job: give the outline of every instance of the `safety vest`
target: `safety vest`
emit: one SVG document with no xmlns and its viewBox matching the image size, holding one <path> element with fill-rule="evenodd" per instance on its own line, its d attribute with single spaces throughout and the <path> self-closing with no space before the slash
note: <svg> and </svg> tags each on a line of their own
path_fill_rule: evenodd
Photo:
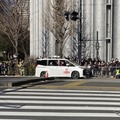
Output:
<svg viewBox="0 0 120 120">
<path fill-rule="evenodd" d="M 118 68 L 116 71 L 116 75 L 119 75 L 120 74 L 120 70 Z"/>
</svg>

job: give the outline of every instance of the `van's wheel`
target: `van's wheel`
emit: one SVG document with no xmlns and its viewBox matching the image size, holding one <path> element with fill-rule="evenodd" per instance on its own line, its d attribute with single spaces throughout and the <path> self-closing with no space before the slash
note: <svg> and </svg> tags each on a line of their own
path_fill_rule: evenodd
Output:
<svg viewBox="0 0 120 120">
<path fill-rule="evenodd" d="M 79 72 L 75 71 L 73 71 L 71 75 L 71 78 L 74 79 L 78 79 L 79 77 Z"/>
<path fill-rule="evenodd" d="M 40 74 L 40 77 L 44 78 L 46 74 L 45 70 L 44 72 L 43 70 Z"/>
</svg>

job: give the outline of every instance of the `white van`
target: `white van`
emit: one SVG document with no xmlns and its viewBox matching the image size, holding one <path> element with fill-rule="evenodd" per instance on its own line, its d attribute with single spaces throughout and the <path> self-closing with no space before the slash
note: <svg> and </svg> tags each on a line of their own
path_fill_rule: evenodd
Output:
<svg viewBox="0 0 120 120">
<path fill-rule="evenodd" d="M 84 69 L 80 67 L 80 66 L 73 63 L 66 59 L 51 59 L 45 58 L 43 59 L 37 59 L 36 62 L 35 76 L 40 77 L 70 77 L 74 79 L 77 79 L 81 77 L 82 78 L 86 76 L 83 75 Z"/>
</svg>

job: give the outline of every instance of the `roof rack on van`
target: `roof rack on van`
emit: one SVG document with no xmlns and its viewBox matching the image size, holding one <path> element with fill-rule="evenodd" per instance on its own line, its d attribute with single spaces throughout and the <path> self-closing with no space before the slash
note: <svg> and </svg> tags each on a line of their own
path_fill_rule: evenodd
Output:
<svg viewBox="0 0 120 120">
<path fill-rule="evenodd" d="M 59 56 L 55 56 L 57 55 L 50 57 L 50 58 L 54 59 L 52 58 L 58 59 L 61 57 Z"/>
<path fill-rule="evenodd" d="M 54 55 L 56 56 L 47 57 L 35 58 L 38 59 L 59 59 L 61 57 L 59 56 L 58 56 Z"/>
</svg>

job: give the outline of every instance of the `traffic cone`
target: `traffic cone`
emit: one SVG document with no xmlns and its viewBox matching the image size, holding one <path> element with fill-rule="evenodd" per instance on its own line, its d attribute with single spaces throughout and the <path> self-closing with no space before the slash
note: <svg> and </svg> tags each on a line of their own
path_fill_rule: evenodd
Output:
<svg viewBox="0 0 120 120">
<path fill-rule="evenodd" d="M 46 70 L 45 77 L 46 78 L 48 78 L 48 72 Z"/>
</svg>

